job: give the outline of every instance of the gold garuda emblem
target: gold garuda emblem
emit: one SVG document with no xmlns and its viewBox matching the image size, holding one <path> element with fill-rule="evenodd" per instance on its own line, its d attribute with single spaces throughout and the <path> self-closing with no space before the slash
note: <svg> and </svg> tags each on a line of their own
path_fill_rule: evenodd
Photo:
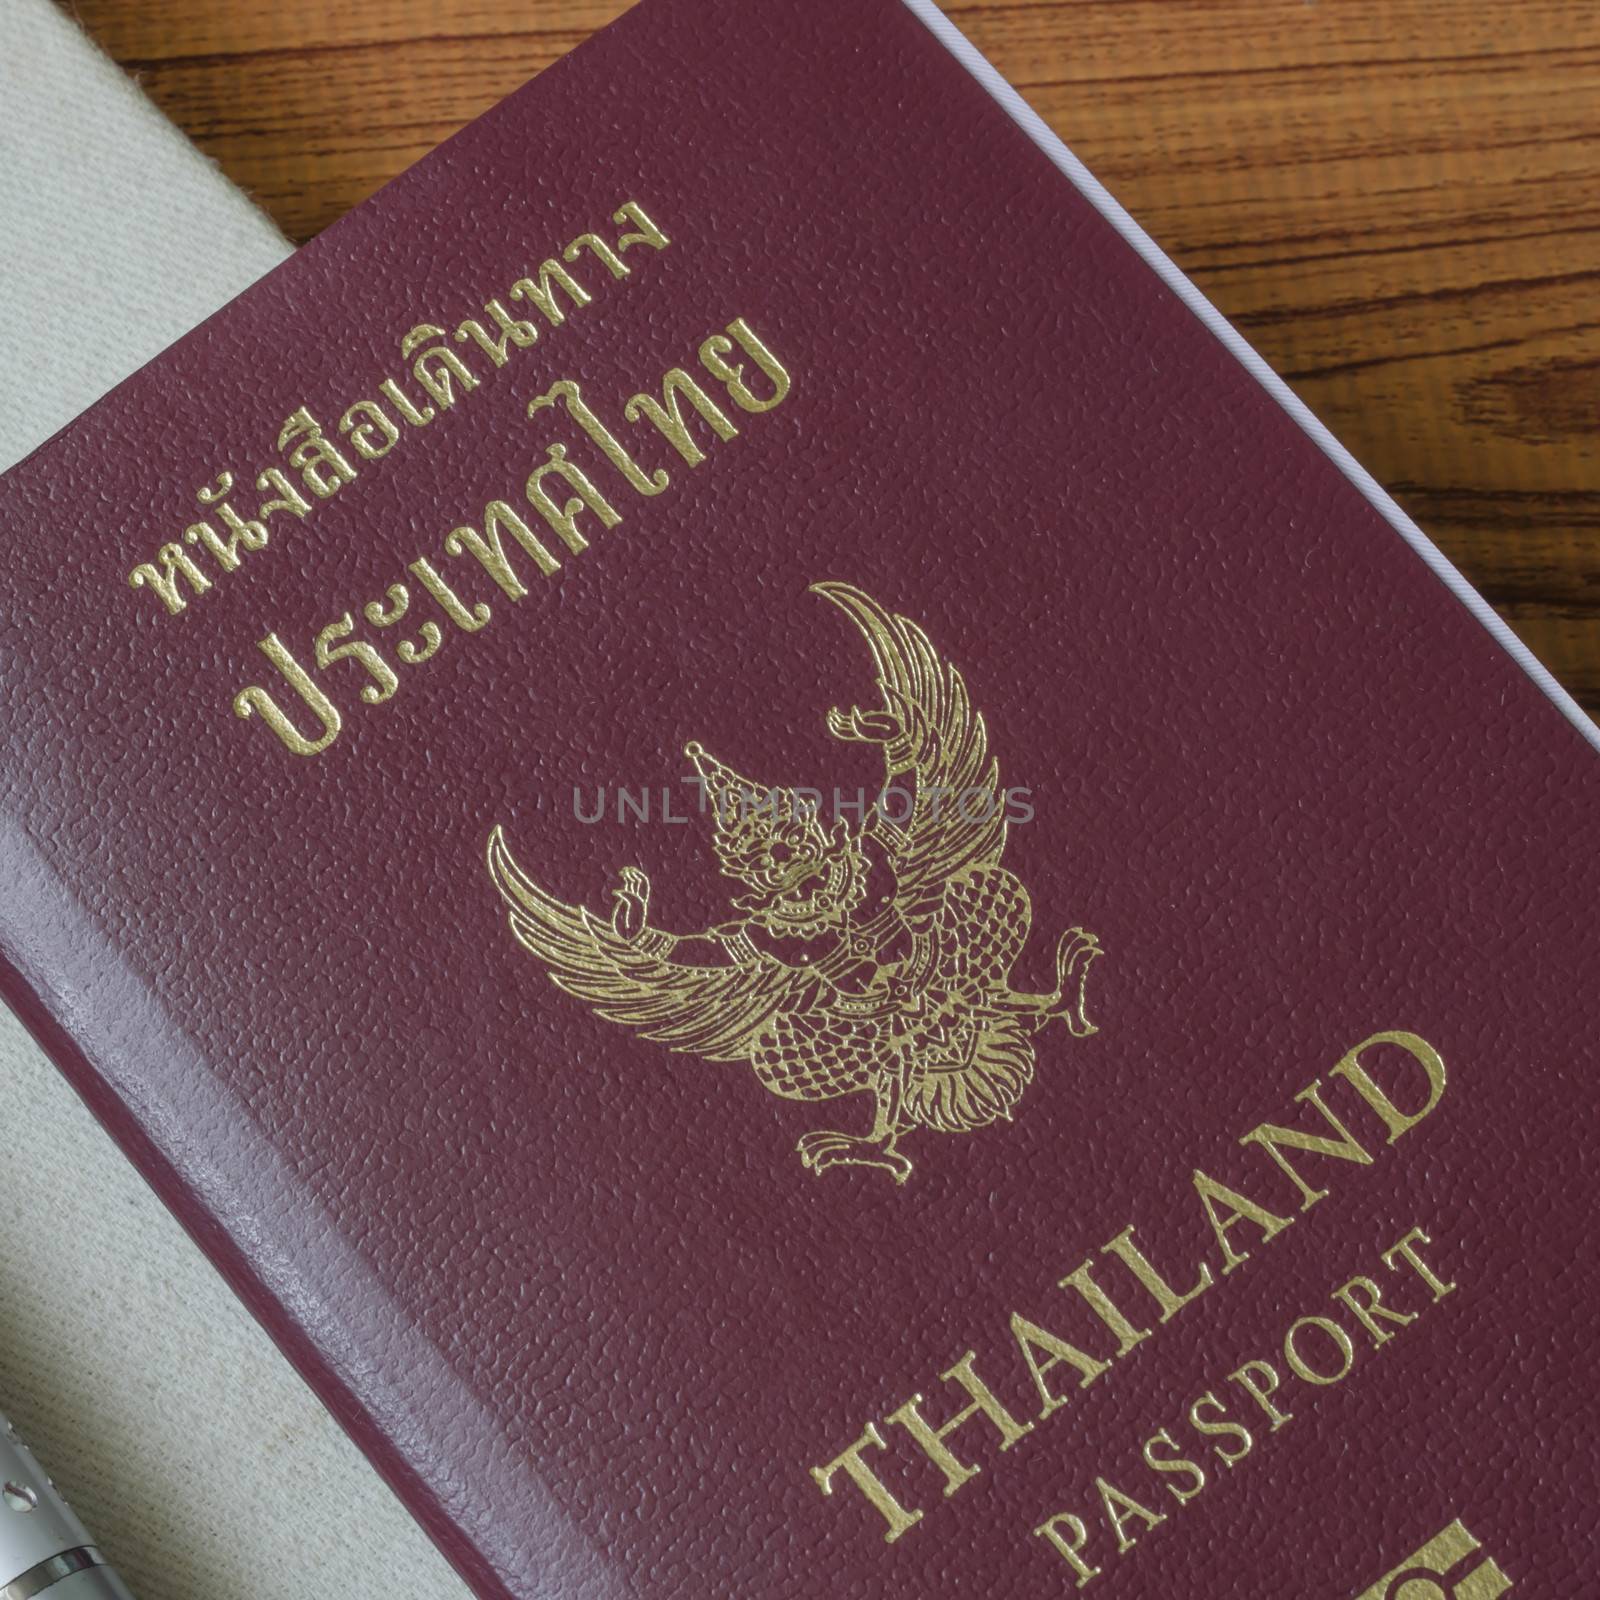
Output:
<svg viewBox="0 0 1600 1600">
<path fill-rule="evenodd" d="M 685 752 L 699 777 L 721 873 L 739 885 L 731 919 L 703 932 L 675 935 L 651 925 L 649 879 L 635 867 L 622 870 L 610 917 L 554 899 L 518 866 L 499 827 L 488 841 L 488 868 L 509 910 L 510 930 L 561 989 L 644 1037 L 715 1062 L 748 1062 L 766 1090 L 790 1100 L 817 1101 L 871 1095 L 875 1114 L 865 1132 L 814 1130 L 798 1140 L 800 1161 L 816 1175 L 843 1164 L 884 1169 L 903 1184 L 914 1168 L 899 1144 L 914 1129 L 962 1134 L 1010 1118 L 1035 1072 L 1034 1036 L 1056 1019 L 1080 1039 L 1097 1031 L 1085 1012 L 1085 977 L 1102 948 L 1092 934 L 1073 926 L 1059 940 L 1053 993 L 1016 993 L 1008 980 L 1033 926 L 1029 893 L 1001 861 L 1007 844 L 1007 802 L 985 728 L 959 672 L 939 655 L 920 626 L 843 583 L 812 586 L 856 622 L 872 653 L 881 703 L 827 714 L 833 737 L 881 746 L 885 771 L 877 802 L 827 823 L 815 791 L 758 786 L 691 742 Z"/>
</svg>

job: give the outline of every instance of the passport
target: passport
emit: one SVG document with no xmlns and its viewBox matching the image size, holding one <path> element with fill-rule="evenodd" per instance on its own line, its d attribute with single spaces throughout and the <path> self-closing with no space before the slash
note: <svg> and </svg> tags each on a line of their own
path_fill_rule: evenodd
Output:
<svg viewBox="0 0 1600 1600">
<path fill-rule="evenodd" d="M 1312 1594 L 1343 1600 L 1580 1596 L 1596 1557 L 1594 998 L 1600 785 L 1593 728 L 1436 551 L 938 12 L 923 0 L 648 0 L 251 288 L 12 471 L 0 497 L 0 944 L 5 998 L 472 1586 L 484 1597 Z"/>
</svg>

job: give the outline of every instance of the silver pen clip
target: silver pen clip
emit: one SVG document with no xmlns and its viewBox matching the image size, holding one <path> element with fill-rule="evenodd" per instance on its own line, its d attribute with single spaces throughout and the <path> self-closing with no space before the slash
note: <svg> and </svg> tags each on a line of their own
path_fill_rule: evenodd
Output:
<svg viewBox="0 0 1600 1600">
<path fill-rule="evenodd" d="M 129 1590 L 94 1545 L 86 1529 L 5 1418 L 0 1415 L 0 1600 L 31 1600 L 44 1595 L 50 1600 L 133 1600 Z"/>
</svg>

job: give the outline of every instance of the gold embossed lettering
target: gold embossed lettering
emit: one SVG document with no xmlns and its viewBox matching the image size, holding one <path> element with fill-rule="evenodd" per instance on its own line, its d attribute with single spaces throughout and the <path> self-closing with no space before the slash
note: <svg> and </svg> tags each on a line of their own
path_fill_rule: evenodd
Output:
<svg viewBox="0 0 1600 1600">
<path fill-rule="evenodd" d="M 1127 1525 L 1136 1520 L 1143 1523 L 1146 1531 L 1160 1525 L 1167 1519 L 1165 1514 L 1156 1513 L 1103 1478 L 1096 1478 L 1096 1485 L 1106 1517 L 1117 1539 L 1119 1554 L 1127 1555 L 1137 1544 L 1137 1535 L 1130 1535 Z"/>
<path fill-rule="evenodd" d="M 643 245 L 658 251 L 666 249 L 672 240 L 654 223 L 638 202 L 628 201 L 612 217 L 614 223 L 626 227 L 631 224 L 635 231 L 624 232 L 618 239 L 617 248 L 619 253 L 625 253 L 636 246 Z"/>
<path fill-rule="evenodd" d="M 536 343 L 540 336 L 538 327 L 531 321 L 516 319 L 497 297 L 486 302 L 484 309 L 493 319 L 500 331 L 499 339 L 494 338 L 479 319 L 468 319 L 459 325 L 454 335 L 457 342 L 473 341 L 487 354 L 495 367 L 503 367 L 509 360 L 511 347 L 526 348 Z"/>
<path fill-rule="evenodd" d="M 586 512 L 593 514 L 604 528 L 615 528 L 623 518 L 576 464 L 568 460 L 567 447 L 557 444 L 548 447 L 548 463 L 530 474 L 525 485 L 525 496 L 573 554 L 582 553 L 588 546 L 588 540 L 577 525 L 578 518 Z M 546 479 L 556 477 L 577 492 L 558 504 L 546 486 Z"/>
<path fill-rule="evenodd" d="M 1014 1314 L 1010 1323 L 1012 1335 L 1024 1359 L 1042 1402 L 1041 1418 L 1047 1417 L 1067 1402 L 1067 1397 L 1054 1394 L 1045 1379 L 1049 1371 L 1064 1363 L 1074 1368 L 1079 1374 L 1078 1388 L 1085 1388 L 1110 1369 L 1111 1363 L 1099 1360 L 1029 1320 Z"/>
<path fill-rule="evenodd" d="M 1253 1360 L 1247 1362 L 1230 1374 L 1229 1379 L 1245 1391 L 1264 1413 L 1271 1424 L 1271 1431 L 1275 1432 L 1292 1419 L 1292 1413 L 1282 1412 L 1271 1399 L 1280 1386 L 1281 1380 L 1276 1370 L 1270 1363 L 1260 1360 Z"/>
<path fill-rule="evenodd" d="M 739 430 L 688 373 L 679 367 L 666 374 L 661 402 L 644 393 L 633 396 L 626 404 L 623 415 L 631 423 L 647 418 L 673 446 L 690 467 L 697 466 L 706 459 L 705 453 L 692 433 L 682 408 L 686 398 L 718 439 L 727 441 L 737 436 Z"/>
<path fill-rule="evenodd" d="M 302 479 L 317 498 L 329 498 L 356 477 L 356 470 L 333 442 L 326 438 L 320 425 L 306 407 L 299 407 L 284 423 L 278 439 L 278 450 L 288 452 L 290 464 L 301 473 Z"/>
<path fill-rule="evenodd" d="M 1201 1435 L 1212 1438 L 1232 1437 L 1238 1439 L 1238 1448 L 1230 1451 L 1217 1444 L 1211 1446 L 1213 1453 L 1230 1470 L 1247 1456 L 1254 1446 L 1254 1438 L 1250 1431 L 1242 1425 L 1227 1419 L 1227 1407 L 1213 1392 L 1209 1391 L 1191 1405 L 1188 1414 L 1189 1423 Z M 1208 1420 L 1202 1413 L 1215 1410 L 1219 1415 L 1216 1420 Z"/>
<path fill-rule="evenodd" d="M 291 754 L 302 756 L 316 755 L 329 747 L 341 730 L 342 718 L 335 705 L 321 690 L 275 632 L 259 642 L 258 647 L 309 708 L 320 724 L 320 733 L 313 739 L 303 735 L 266 690 L 257 686 L 248 687 L 236 695 L 233 704 L 236 715 L 244 720 L 259 715 Z"/>
<path fill-rule="evenodd" d="M 1152 1264 L 1133 1238 L 1135 1228 L 1131 1225 L 1102 1249 L 1102 1253 L 1114 1255 L 1124 1263 L 1162 1309 L 1161 1322 L 1166 1323 L 1181 1310 L 1213 1286 L 1214 1279 L 1210 1266 L 1202 1263 L 1192 1288 L 1178 1293 Z"/>
<path fill-rule="evenodd" d="M 887 1420 L 903 1428 L 945 1476 L 945 1496 L 953 1495 L 982 1470 L 961 1461 L 945 1442 L 969 1422 L 982 1416 L 999 1432 L 1002 1452 L 1010 1449 L 1031 1431 L 1034 1425 L 1017 1421 L 975 1372 L 975 1353 L 970 1351 L 954 1366 L 940 1376 L 942 1381 L 959 1385 L 971 1399 L 969 1404 L 940 1426 L 931 1426 L 920 1412 L 925 1399 L 920 1393 L 890 1414 Z"/>
<path fill-rule="evenodd" d="M 557 383 L 545 394 L 530 402 L 527 409 L 530 418 L 540 410 L 564 403 L 568 412 L 636 491 L 646 497 L 653 497 L 663 492 L 670 484 L 670 477 L 663 468 L 647 474 L 607 426 L 584 400 L 580 385 L 569 379 Z"/>
<path fill-rule="evenodd" d="M 745 320 L 741 317 L 728 326 L 728 336 L 715 335 L 701 344 L 699 360 L 711 376 L 724 385 L 737 405 L 749 413 L 757 414 L 773 410 L 787 398 L 792 388 L 792 381 L 788 372 Z M 732 364 L 727 359 L 737 346 L 749 354 L 773 386 L 772 395 L 761 397 L 745 382 L 744 363 Z"/>
<path fill-rule="evenodd" d="M 352 660 L 362 667 L 373 680 L 360 690 L 362 700 L 370 705 L 380 704 L 392 698 L 398 688 L 399 678 L 380 653 L 368 642 L 353 637 L 356 625 L 353 615 L 348 612 L 320 631 L 316 639 L 315 654 L 316 666 L 325 670 L 341 660 Z"/>
<path fill-rule="evenodd" d="M 1195 1462 L 1182 1454 L 1182 1448 L 1169 1430 L 1163 1429 L 1146 1441 L 1142 1449 L 1143 1460 L 1158 1474 L 1186 1478 L 1188 1487 L 1173 1482 L 1166 1485 L 1167 1491 L 1180 1504 L 1185 1504 L 1197 1497 L 1205 1488 L 1208 1480 L 1204 1470 Z M 1156 1453 L 1158 1445 L 1163 1453 Z"/>
<path fill-rule="evenodd" d="M 380 390 L 395 406 L 404 420 L 415 426 L 425 426 L 435 418 L 437 413 L 433 407 L 425 404 L 422 408 L 418 408 L 393 379 L 385 379 L 380 386 Z"/>
<path fill-rule="evenodd" d="M 218 535 L 207 520 L 185 529 L 185 540 L 191 544 L 201 543 L 225 573 L 239 569 L 244 554 L 264 548 L 269 540 L 268 530 L 262 519 L 242 517 L 228 500 L 235 483 L 233 475 L 225 470 L 213 484 L 198 489 L 196 498 L 201 505 L 212 508 L 227 530 L 226 538 Z"/>
<path fill-rule="evenodd" d="M 1149 1330 L 1135 1327 L 1092 1277 L 1091 1263 L 1086 1262 L 1061 1282 L 1059 1287 L 1076 1291 L 1095 1314 L 1119 1340 L 1116 1358 L 1124 1356 L 1150 1336 Z"/>
<path fill-rule="evenodd" d="M 480 381 L 461 357 L 445 343 L 445 330 L 437 325 L 424 323 L 413 328 L 401 339 L 402 358 L 412 360 L 413 374 L 434 403 L 441 408 L 450 408 L 455 404 L 458 389 L 464 395 L 477 387 Z"/>
<path fill-rule="evenodd" d="M 468 524 L 453 530 L 445 539 L 445 553 L 455 556 L 473 556 L 510 600 L 520 600 L 528 591 L 506 551 L 503 535 L 509 532 L 517 543 L 532 559 L 542 575 L 548 576 L 559 570 L 559 562 L 529 528 L 523 519 L 505 501 L 493 501 L 485 508 L 483 533 Z"/>
<path fill-rule="evenodd" d="M 470 606 L 457 595 L 452 587 L 427 558 L 420 558 L 410 564 L 408 569 L 417 577 L 453 623 L 464 632 L 476 633 L 486 626 L 491 617 L 491 610 L 488 604 L 479 601 Z"/>
<path fill-rule="evenodd" d="M 396 583 L 389 586 L 386 592 L 387 603 L 370 601 L 363 609 L 363 614 L 368 623 L 380 629 L 392 628 L 407 615 L 410 605 L 410 592 L 404 584 Z M 420 631 L 420 643 L 411 639 L 400 640 L 395 651 L 403 663 L 413 666 L 423 664 L 430 660 L 442 646 L 444 635 L 438 623 L 428 620 L 423 622 Z"/>
<path fill-rule="evenodd" d="M 161 547 L 155 562 L 141 564 L 133 569 L 128 580 L 130 586 L 136 588 L 149 587 L 159 598 L 169 614 L 178 614 L 187 608 L 189 597 L 185 592 L 185 585 L 193 595 L 205 594 L 212 586 L 212 581 L 179 544 L 174 542 Z"/>
<path fill-rule="evenodd" d="M 1283 1147 L 1370 1167 L 1374 1159 L 1322 1100 L 1320 1082 L 1315 1082 L 1295 1096 L 1296 1101 L 1309 1103 L 1339 1138 L 1313 1134 L 1275 1124 L 1263 1123 L 1244 1136 L 1239 1143 L 1260 1145 L 1295 1184 L 1302 1195 L 1302 1210 L 1307 1210 L 1326 1197 L 1330 1190 L 1313 1188 L 1300 1174 L 1283 1153 Z"/>
<path fill-rule="evenodd" d="M 619 279 L 629 276 L 632 270 L 609 244 L 597 234 L 591 232 L 580 236 L 569 244 L 562 253 L 565 261 L 575 263 L 585 250 L 590 251 L 606 268 L 614 278 Z"/>
<path fill-rule="evenodd" d="M 1235 1249 L 1230 1240 L 1230 1230 L 1244 1220 L 1261 1229 L 1263 1244 L 1293 1224 L 1292 1219 L 1279 1216 L 1239 1193 L 1223 1185 L 1197 1169 L 1193 1176 L 1194 1187 L 1202 1202 L 1223 1254 L 1225 1275 L 1231 1273 L 1249 1259 L 1249 1252 Z M 1218 1204 L 1227 1208 L 1225 1213 L 1219 1213 Z"/>
<path fill-rule="evenodd" d="M 1335 1322 L 1321 1316 L 1307 1316 L 1298 1320 L 1289 1328 L 1284 1341 L 1284 1356 L 1291 1370 L 1304 1381 L 1319 1386 L 1330 1386 L 1343 1380 L 1351 1371 L 1354 1360 L 1354 1346 L 1346 1331 Z M 1304 1342 L 1304 1333 L 1313 1329 L 1330 1341 L 1338 1352 L 1338 1360 L 1331 1371 L 1321 1371 L 1306 1358 L 1301 1347 Z"/>
<path fill-rule="evenodd" d="M 351 405 L 340 418 L 339 430 L 348 436 L 357 452 L 365 460 L 378 460 L 388 454 L 399 440 L 400 429 L 377 402 L 362 400 Z"/>
<path fill-rule="evenodd" d="M 1102 1568 L 1091 1566 L 1083 1554 L 1089 1542 L 1089 1530 L 1081 1518 L 1069 1513 L 1060 1513 L 1033 1530 L 1034 1536 L 1045 1538 L 1072 1568 L 1076 1575 L 1076 1587 L 1081 1589 L 1101 1572 Z"/>
<path fill-rule="evenodd" d="M 326 434 L 308 404 L 291 411 L 275 442 L 286 459 L 255 474 L 254 485 L 268 496 L 249 514 L 224 500 L 235 484 L 226 471 L 199 499 L 212 511 L 129 572 L 129 586 L 154 592 L 168 615 L 180 614 L 224 578 L 240 570 L 243 554 L 266 546 L 269 520 L 280 515 L 304 521 L 315 508 L 353 482 L 363 464 L 382 460 L 402 441 L 405 427 L 423 428 L 462 401 L 523 350 L 595 298 L 566 264 L 589 258 L 608 273 L 608 285 L 632 278 L 639 263 L 625 257 L 633 250 L 665 250 L 672 242 L 637 201 L 629 201 L 612 215 L 623 231 L 613 244 L 593 228 L 584 232 L 504 294 L 483 299 L 481 316 L 417 321 L 399 340 L 404 367 L 397 377 L 377 380 L 373 398 L 346 403 L 333 434 Z M 649 392 L 639 398 L 629 420 L 647 420 L 694 466 L 704 460 L 705 437 L 734 438 L 738 430 L 682 367 L 666 374 L 662 401 Z M 665 472 L 646 473 L 591 411 L 575 403 L 572 413 L 641 495 L 658 493 L 668 482 Z M 503 592 L 510 594 L 486 527 L 477 545 L 463 536 L 459 551 L 487 561 Z M 745 348 L 780 390 L 789 382 L 757 339 Z M 558 565 L 535 539 L 527 547 L 543 573 Z M 448 596 L 423 579 L 459 627 L 468 627 Z M 566 537 L 573 531 L 570 513 L 555 512 L 552 524 Z M 740 398 L 769 406 L 746 387 Z M 518 301 L 530 308 L 525 316 L 507 308 Z M 554 503 L 534 497 L 543 515 Z M 742 322 L 731 330 L 743 340 Z"/>
<path fill-rule="evenodd" d="M 1386 1322 L 1402 1328 L 1416 1320 L 1418 1313 L 1399 1312 L 1381 1304 L 1382 1292 L 1377 1283 L 1369 1277 L 1357 1276 L 1341 1287 L 1333 1296 L 1347 1306 L 1373 1339 L 1375 1347 L 1380 1347 L 1394 1337 L 1393 1330 L 1382 1325 Z"/>
<path fill-rule="evenodd" d="M 1433 1239 L 1419 1228 L 1413 1228 L 1394 1246 L 1384 1252 L 1381 1259 L 1392 1269 L 1397 1270 L 1394 1260 L 1397 1256 L 1405 1260 L 1429 1288 L 1436 1303 L 1455 1291 L 1459 1287 L 1455 1282 L 1444 1283 L 1418 1253 L 1415 1247 L 1418 1243 L 1431 1246 Z"/>
<path fill-rule="evenodd" d="M 1446 1090 L 1448 1077 L 1444 1061 L 1436 1050 L 1417 1035 L 1402 1030 L 1374 1034 L 1350 1051 L 1333 1070 L 1334 1075 L 1346 1079 L 1383 1121 L 1388 1131 L 1388 1142 L 1392 1144 L 1420 1123 L 1438 1107 Z M 1362 1065 L 1360 1059 L 1363 1054 L 1379 1044 L 1394 1045 L 1408 1053 L 1422 1068 L 1428 1083 L 1428 1097 L 1420 1109 L 1413 1113 L 1402 1112 Z"/>
<path fill-rule="evenodd" d="M 885 1542 L 893 1543 L 921 1520 L 924 1514 L 921 1510 L 907 1510 L 862 1458 L 867 1449 L 885 1450 L 885 1441 L 875 1423 L 869 1423 L 858 1440 L 825 1466 L 811 1468 L 811 1476 L 825 1495 L 833 1495 L 836 1475 L 841 1472 L 854 1484 L 868 1502 L 884 1519 L 887 1526 Z"/>
<path fill-rule="evenodd" d="M 534 306 L 554 328 L 566 322 L 567 308 L 562 302 L 562 295 L 575 309 L 587 306 L 592 300 L 590 293 L 556 260 L 550 259 L 541 264 L 537 277 L 520 279 L 510 291 L 510 298 L 524 301 Z"/>
</svg>

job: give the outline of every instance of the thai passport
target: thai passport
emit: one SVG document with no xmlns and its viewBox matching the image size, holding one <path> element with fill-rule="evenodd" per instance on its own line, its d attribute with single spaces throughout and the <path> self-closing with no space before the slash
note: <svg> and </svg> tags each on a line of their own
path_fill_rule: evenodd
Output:
<svg viewBox="0 0 1600 1600">
<path fill-rule="evenodd" d="M 1592 1594 L 1600 1455 L 1593 1324 L 1600 775 L 1594 730 L 1444 560 L 926 0 L 649 0 L 285 263 L 15 469 L 0 496 L 0 935 L 6 997 L 297 1366 L 485 1600 L 668 1596 L 1424 1600 Z"/>
</svg>

